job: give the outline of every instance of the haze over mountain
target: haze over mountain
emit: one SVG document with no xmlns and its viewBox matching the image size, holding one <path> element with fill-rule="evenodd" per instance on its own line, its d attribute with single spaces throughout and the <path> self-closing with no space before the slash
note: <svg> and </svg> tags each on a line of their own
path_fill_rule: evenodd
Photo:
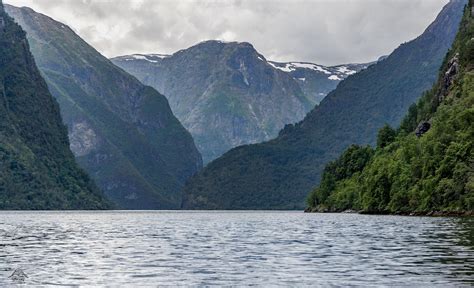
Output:
<svg viewBox="0 0 474 288">
<path fill-rule="evenodd" d="M 183 208 L 191 209 L 303 209 L 306 195 L 311 188 L 318 184 L 321 173 L 326 163 L 334 159 L 350 144 L 374 144 L 377 132 L 385 123 L 397 126 L 407 111 L 409 106 L 419 98 L 423 91 L 429 89 L 435 80 L 442 61 L 456 34 L 466 0 L 451 0 L 443 9 L 435 20 L 422 35 L 412 41 L 403 44 L 385 59 L 346 79 L 298 124 L 288 126 L 280 132 L 277 139 L 261 144 L 241 146 L 230 151 L 212 162 L 188 182 L 185 188 Z"/>
<path fill-rule="evenodd" d="M 58 105 L 48 90 L 47 84 L 42 77 L 29 50 L 29 45 L 23 30 L 6 14 L 1 0 L 0 1 L 0 209 L 103 209 L 111 207 L 109 203 L 83 170 L 76 163 L 73 155 L 69 149 L 66 127 L 62 123 Z"/>
<path fill-rule="evenodd" d="M 135 78 L 113 64 L 85 42 L 67 26 L 29 8 L 17 8 L 6 4 L 6 9 L 25 30 L 39 68 L 44 76 L 53 95 L 59 103 L 61 114 L 69 130 L 70 146 L 80 164 L 91 176 L 110 198 L 121 208 L 134 209 L 165 209 L 178 208 L 181 201 L 181 190 L 186 180 L 202 167 L 202 161 L 191 136 L 174 116 L 165 97 L 152 88 L 144 85 Z"/>
<path fill-rule="evenodd" d="M 213 41 L 205 41 L 187 49 L 181 50 L 172 55 L 154 54 L 135 54 L 112 58 L 114 63 L 136 77 L 145 84 L 155 88 L 167 97 L 174 113 L 193 136 L 205 162 L 213 160 L 232 148 L 244 144 L 256 143 L 275 138 L 285 124 L 298 122 L 343 79 L 366 67 L 366 64 L 353 64 L 330 67 L 303 62 L 280 63 L 268 61 L 248 43 Z"/>
</svg>

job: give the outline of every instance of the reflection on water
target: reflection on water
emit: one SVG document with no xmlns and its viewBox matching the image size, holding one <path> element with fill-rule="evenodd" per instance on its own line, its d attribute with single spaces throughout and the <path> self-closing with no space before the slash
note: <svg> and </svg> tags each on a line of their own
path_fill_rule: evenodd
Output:
<svg viewBox="0 0 474 288">
<path fill-rule="evenodd" d="M 117 212 L 0 212 L 0 287 L 19 283 L 11 276 L 18 267 L 27 277 L 21 280 L 26 284 L 39 285 L 161 285 L 300 285 L 400 285 L 425 286 L 468 285 L 474 283 L 474 218 L 447 218 L 376 216 L 349 214 L 307 214 L 296 212 Z"/>
</svg>

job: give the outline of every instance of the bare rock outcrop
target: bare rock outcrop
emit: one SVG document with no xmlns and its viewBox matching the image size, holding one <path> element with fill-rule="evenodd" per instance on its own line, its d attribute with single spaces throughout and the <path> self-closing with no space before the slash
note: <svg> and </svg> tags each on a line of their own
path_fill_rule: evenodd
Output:
<svg viewBox="0 0 474 288">
<path fill-rule="evenodd" d="M 429 121 L 424 121 L 420 122 L 415 131 L 415 135 L 418 137 L 420 137 L 428 131 L 431 127 L 431 125 Z"/>
</svg>

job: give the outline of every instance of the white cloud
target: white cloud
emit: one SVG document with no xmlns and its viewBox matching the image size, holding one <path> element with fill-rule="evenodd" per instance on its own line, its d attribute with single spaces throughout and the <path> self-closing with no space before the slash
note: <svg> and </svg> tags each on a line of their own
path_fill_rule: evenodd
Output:
<svg viewBox="0 0 474 288">
<path fill-rule="evenodd" d="M 93 46 L 108 57 L 136 53 L 164 53 L 168 54 L 193 45 L 201 40 L 214 39 L 250 42 L 269 59 L 280 61 L 309 61 L 324 64 L 333 64 L 370 61 L 389 53 L 401 43 L 411 40 L 423 32 L 448 0 L 256 0 L 79 0 L 3 0 L 8 4 L 30 7 L 68 25 Z"/>
</svg>

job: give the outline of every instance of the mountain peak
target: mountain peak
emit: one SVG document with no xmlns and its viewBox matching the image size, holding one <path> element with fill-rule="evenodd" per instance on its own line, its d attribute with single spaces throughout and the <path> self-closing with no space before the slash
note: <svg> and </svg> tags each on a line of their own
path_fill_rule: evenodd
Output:
<svg viewBox="0 0 474 288">
<path fill-rule="evenodd" d="M 208 40 L 179 51 L 164 59 L 160 56 L 155 58 L 151 55 L 137 54 L 112 58 L 113 62 L 126 71 L 134 75 L 145 84 L 153 87 L 167 96 L 173 111 L 193 136 L 203 156 L 204 161 L 209 161 L 214 159 L 235 146 L 260 142 L 277 136 L 279 130 L 287 124 L 298 122 L 335 87 L 343 79 L 367 67 L 367 64 L 350 64 L 331 67 L 305 62 L 297 62 L 281 63 L 269 61 L 248 42 L 225 42 L 217 40 Z"/>
<path fill-rule="evenodd" d="M 205 40 L 194 45 L 185 50 L 198 48 L 209 47 L 228 47 L 245 48 L 249 48 L 255 51 L 256 53 L 256 50 L 252 44 L 248 42 L 229 41 L 217 40 Z"/>
<path fill-rule="evenodd" d="M 453 1 L 444 9 L 429 30 L 419 37 L 399 47 L 385 60 L 377 63 L 339 83 L 335 89 L 299 123 L 287 126 L 277 138 L 268 142 L 235 148 L 209 164 L 185 185 L 183 209 L 289 209 L 302 208 L 307 192 L 318 183 L 324 164 L 332 160 L 347 147 L 352 144 L 365 145 L 375 143 L 377 130 L 387 123 L 396 127 L 411 104 L 416 101 L 422 92 L 430 88 L 435 80 L 444 57 L 450 47 L 459 26 L 465 1 Z M 295 62 L 291 62 L 287 68 L 294 67 Z M 301 78 L 300 74 L 292 77 Z"/>
<path fill-rule="evenodd" d="M 158 63 L 160 60 L 171 56 L 172 55 L 164 54 L 140 54 L 136 53 L 138 54 L 134 54 L 119 56 L 112 59 L 117 59 L 123 61 L 146 61 L 152 63 Z"/>
<path fill-rule="evenodd" d="M 155 90 L 142 84 L 135 78 L 117 67 L 63 24 L 30 9 L 5 5 L 6 10 L 26 31 L 36 63 L 44 74 L 53 95 L 59 102 L 64 121 L 69 129 L 70 146 L 80 164 L 96 179 L 99 185 L 118 207 L 130 209 L 152 209 L 175 208 L 179 206 L 181 196 L 179 192 L 185 181 L 202 166 L 202 161 L 191 136 L 173 115 L 166 98 Z M 155 54 L 146 57 L 153 59 L 160 56 Z M 146 56 L 139 54 L 134 54 L 138 58 Z M 101 178 L 97 175 L 108 175 Z"/>
<path fill-rule="evenodd" d="M 0 41 L 0 154 L 2 168 L 0 172 L 0 191 L 12 191 L 7 193 L 0 193 L 0 209 L 102 209 L 110 207 L 104 196 L 74 160 L 74 156 L 68 146 L 67 130 L 62 121 L 58 105 L 52 96 L 31 54 L 25 31 L 9 17 L 5 13 L 4 6 L 1 6 L 0 23 L 2 27 Z"/>
</svg>

